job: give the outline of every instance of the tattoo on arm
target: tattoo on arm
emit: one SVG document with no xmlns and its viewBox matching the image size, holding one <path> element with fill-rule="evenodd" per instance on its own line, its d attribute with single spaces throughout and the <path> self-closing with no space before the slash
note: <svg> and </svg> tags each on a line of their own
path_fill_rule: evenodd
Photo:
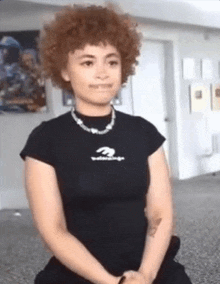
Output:
<svg viewBox="0 0 220 284">
<path fill-rule="evenodd" d="M 162 218 L 156 218 L 158 219 L 154 219 L 149 222 L 149 228 L 148 232 L 151 237 L 154 237 L 158 228 L 158 227 L 162 220 Z"/>
</svg>

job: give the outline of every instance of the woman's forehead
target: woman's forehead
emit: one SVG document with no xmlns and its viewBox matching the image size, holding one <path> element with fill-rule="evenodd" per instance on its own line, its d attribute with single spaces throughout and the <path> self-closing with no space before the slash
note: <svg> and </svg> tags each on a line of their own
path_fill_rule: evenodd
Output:
<svg viewBox="0 0 220 284">
<path fill-rule="evenodd" d="M 73 52 L 71 52 L 71 55 L 78 57 L 86 55 L 103 56 L 108 56 L 109 54 L 117 56 L 121 56 L 120 55 L 117 49 L 117 48 L 112 45 L 107 43 L 107 44 L 100 43 L 99 45 L 94 45 L 87 43 L 83 48 L 77 49 Z"/>
</svg>

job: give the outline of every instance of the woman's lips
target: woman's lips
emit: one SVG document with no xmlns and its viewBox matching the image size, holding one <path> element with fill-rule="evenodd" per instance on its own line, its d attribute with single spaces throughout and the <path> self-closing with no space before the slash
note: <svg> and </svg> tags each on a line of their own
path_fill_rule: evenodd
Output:
<svg viewBox="0 0 220 284">
<path fill-rule="evenodd" d="M 105 89 L 103 90 L 108 89 L 112 87 L 112 84 L 90 84 L 89 86 L 90 88 L 99 89 Z"/>
</svg>

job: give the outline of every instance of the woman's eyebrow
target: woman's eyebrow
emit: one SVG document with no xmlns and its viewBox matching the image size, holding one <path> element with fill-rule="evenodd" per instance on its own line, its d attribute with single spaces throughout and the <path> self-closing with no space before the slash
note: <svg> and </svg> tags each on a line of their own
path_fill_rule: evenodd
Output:
<svg viewBox="0 0 220 284">
<path fill-rule="evenodd" d="M 77 59 L 92 58 L 92 59 L 96 58 L 96 56 L 89 54 L 86 54 L 82 55 L 78 57 L 77 58 Z M 109 55 L 108 53 L 105 57 L 107 58 L 112 57 L 119 57 L 117 58 L 121 57 L 116 53 L 111 53 Z"/>
<path fill-rule="evenodd" d="M 95 56 L 93 55 L 87 54 L 83 54 L 85 55 L 82 55 L 78 57 L 77 58 L 77 59 L 90 58 L 95 58 Z"/>
<path fill-rule="evenodd" d="M 115 53 L 111 53 L 107 55 L 106 58 L 112 57 L 116 57 L 120 58 L 119 54 Z"/>
</svg>

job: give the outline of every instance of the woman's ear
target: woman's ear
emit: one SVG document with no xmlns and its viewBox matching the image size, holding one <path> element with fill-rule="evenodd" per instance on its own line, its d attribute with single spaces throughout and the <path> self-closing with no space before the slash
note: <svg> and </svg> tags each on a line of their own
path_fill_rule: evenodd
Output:
<svg viewBox="0 0 220 284">
<path fill-rule="evenodd" d="M 67 69 L 63 69 L 62 71 L 61 69 L 61 77 L 62 77 L 64 81 L 69 82 L 70 80 L 69 75 Z"/>
</svg>

